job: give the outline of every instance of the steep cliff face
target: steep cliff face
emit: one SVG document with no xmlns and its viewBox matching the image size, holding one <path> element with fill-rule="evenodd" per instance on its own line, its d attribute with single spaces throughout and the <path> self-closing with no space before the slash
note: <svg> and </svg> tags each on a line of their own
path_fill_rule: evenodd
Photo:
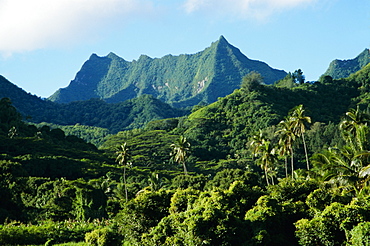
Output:
<svg viewBox="0 0 370 246">
<path fill-rule="evenodd" d="M 328 69 L 327 70 L 324 74 L 324 75 L 328 75 L 335 79 L 344 78 L 348 77 L 349 75 L 358 71 L 365 67 L 366 65 L 370 63 L 370 51 L 369 49 L 365 49 L 365 50 L 358 55 L 358 56 L 353 59 L 343 60 L 339 60 L 337 59 L 331 62 Z"/>
<path fill-rule="evenodd" d="M 76 74 L 75 79 L 71 81 L 68 87 L 59 89 L 51 96 L 50 95 L 49 100 L 56 102 L 65 103 L 73 101 L 87 100 L 91 98 L 95 98 L 99 97 L 96 91 L 99 84 L 104 78 L 109 70 L 112 62 L 111 54 L 105 57 L 100 57 L 93 53 L 88 60 L 84 63 L 80 71 Z"/>
<path fill-rule="evenodd" d="M 235 47 L 228 43 L 222 35 L 220 39 L 204 50 L 195 54 L 174 56 L 168 55 L 161 58 L 151 58 L 142 54 L 137 61 L 128 62 L 112 53 L 105 57 L 99 57 L 94 54 L 84 64 L 68 87 L 60 89 L 49 98 L 52 101 L 63 103 L 94 98 L 101 98 L 109 102 L 118 102 L 137 97 L 143 94 L 149 94 L 165 102 L 178 107 L 194 106 L 200 102 L 210 103 L 216 101 L 218 97 L 222 97 L 232 93 L 235 89 L 240 87 L 242 77 L 252 71 L 258 71 L 265 79 L 265 83 L 270 84 L 284 77 L 286 72 L 269 67 L 266 63 L 249 59 Z"/>
</svg>

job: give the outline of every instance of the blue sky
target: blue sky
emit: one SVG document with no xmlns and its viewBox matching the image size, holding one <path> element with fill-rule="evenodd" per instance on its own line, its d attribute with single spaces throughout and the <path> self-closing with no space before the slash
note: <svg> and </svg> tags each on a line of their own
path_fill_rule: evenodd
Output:
<svg viewBox="0 0 370 246">
<path fill-rule="evenodd" d="M 129 61 L 136 59 L 143 53 L 152 57 L 162 57 L 168 54 L 193 54 L 206 48 L 222 35 L 233 45 L 237 47 L 249 58 L 266 62 L 271 66 L 288 72 L 301 68 L 308 80 L 317 80 L 333 59 L 351 59 L 370 46 L 370 0 L 185 0 L 6 0 L 0 0 L 0 74 L 28 92 L 43 97 L 48 97 L 59 88 L 66 87 L 92 53 L 104 56 L 113 52 Z"/>
</svg>

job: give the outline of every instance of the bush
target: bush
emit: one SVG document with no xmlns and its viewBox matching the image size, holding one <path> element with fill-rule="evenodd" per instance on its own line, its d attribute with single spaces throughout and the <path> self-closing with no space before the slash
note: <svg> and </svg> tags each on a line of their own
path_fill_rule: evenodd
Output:
<svg viewBox="0 0 370 246">
<path fill-rule="evenodd" d="M 351 245 L 358 246 L 370 245 L 370 222 L 364 222 L 360 223 L 356 226 L 350 231 L 351 237 L 350 239 Z"/>
<path fill-rule="evenodd" d="M 91 231 L 94 229 L 101 227 L 101 222 L 95 221 L 88 223 L 79 221 L 75 221 L 55 222 L 48 221 L 37 224 L 39 225 L 25 224 L 15 222 L 4 225 L 0 225 L 0 245 L 37 245 L 44 244 L 51 240 L 54 243 L 59 243 L 75 241 L 83 241 L 86 233 Z"/>
<path fill-rule="evenodd" d="M 85 238 L 85 240 L 88 245 L 97 246 L 108 246 L 121 245 L 121 239 L 120 235 L 111 228 L 106 227 L 104 228 L 97 229 L 90 232 L 86 233 Z"/>
</svg>

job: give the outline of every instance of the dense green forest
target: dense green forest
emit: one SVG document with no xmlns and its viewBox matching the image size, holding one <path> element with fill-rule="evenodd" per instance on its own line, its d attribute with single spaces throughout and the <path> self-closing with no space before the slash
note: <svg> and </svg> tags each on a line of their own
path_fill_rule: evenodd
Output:
<svg viewBox="0 0 370 246">
<path fill-rule="evenodd" d="M 85 101 L 78 101 L 65 104 L 60 104 L 45 100 L 33 95 L 31 95 L 10 82 L 2 76 L 0 76 L 0 98 L 6 97 L 11 99 L 13 104 L 26 120 L 30 122 L 37 123 L 45 122 L 60 125 L 68 134 L 72 132 L 85 139 L 93 143 L 98 143 L 102 141 L 95 137 L 106 135 L 103 128 L 108 129 L 109 133 L 116 133 L 119 131 L 144 127 L 149 121 L 182 116 L 188 114 L 189 110 L 174 108 L 167 104 L 149 95 L 145 95 L 119 103 L 108 103 L 100 99 L 95 98 Z M 96 127 L 94 135 L 96 136 L 91 136 L 92 132 L 86 135 L 87 127 L 84 135 L 82 126 Z"/>
<path fill-rule="evenodd" d="M 26 123 L 9 98 L 0 99 L 0 245 L 49 245 L 70 242 L 82 242 L 78 245 L 368 245 L 370 241 L 370 194 L 369 190 L 370 168 L 370 115 L 368 106 L 370 98 L 370 64 L 343 80 L 324 75 L 316 83 L 305 83 L 300 70 L 290 74 L 272 85 L 265 85 L 261 74 L 253 72 L 244 77 L 239 89 L 209 105 L 193 107 L 191 115 L 151 121 L 141 128 L 122 131 L 106 136 L 98 147 L 51 125 Z M 78 131 L 87 133 L 94 129 L 79 127 Z"/>
<path fill-rule="evenodd" d="M 86 142 L 94 144 L 96 147 L 100 147 L 107 139 L 111 134 L 109 130 L 110 129 L 105 128 L 92 126 L 82 125 L 78 123 L 74 125 L 60 125 L 51 123 L 42 122 L 34 125 L 38 128 L 45 126 L 47 126 L 53 129 L 62 129 L 66 136 L 67 136 L 71 135 L 76 136 L 86 141 Z"/>
</svg>

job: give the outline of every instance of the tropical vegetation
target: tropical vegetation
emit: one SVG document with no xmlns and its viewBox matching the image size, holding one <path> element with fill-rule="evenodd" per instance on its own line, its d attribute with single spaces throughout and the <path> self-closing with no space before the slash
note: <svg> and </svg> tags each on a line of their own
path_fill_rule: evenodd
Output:
<svg viewBox="0 0 370 246">
<path fill-rule="evenodd" d="M 0 100 L 0 245 L 46 245 L 72 243 L 76 245 L 367 245 L 370 240 L 370 116 L 368 107 L 370 96 L 370 64 L 344 80 L 323 76 L 315 83 L 305 82 L 302 71 L 297 70 L 272 85 L 266 85 L 261 75 L 255 72 L 244 76 L 239 89 L 209 105 L 197 105 L 190 114 L 152 120 L 140 127 L 104 134 L 98 148 L 79 137 L 67 134 L 55 125 L 35 124 L 21 114 L 10 99 L 5 97 Z M 90 132 L 92 128 L 78 127 L 79 131 Z"/>
</svg>

